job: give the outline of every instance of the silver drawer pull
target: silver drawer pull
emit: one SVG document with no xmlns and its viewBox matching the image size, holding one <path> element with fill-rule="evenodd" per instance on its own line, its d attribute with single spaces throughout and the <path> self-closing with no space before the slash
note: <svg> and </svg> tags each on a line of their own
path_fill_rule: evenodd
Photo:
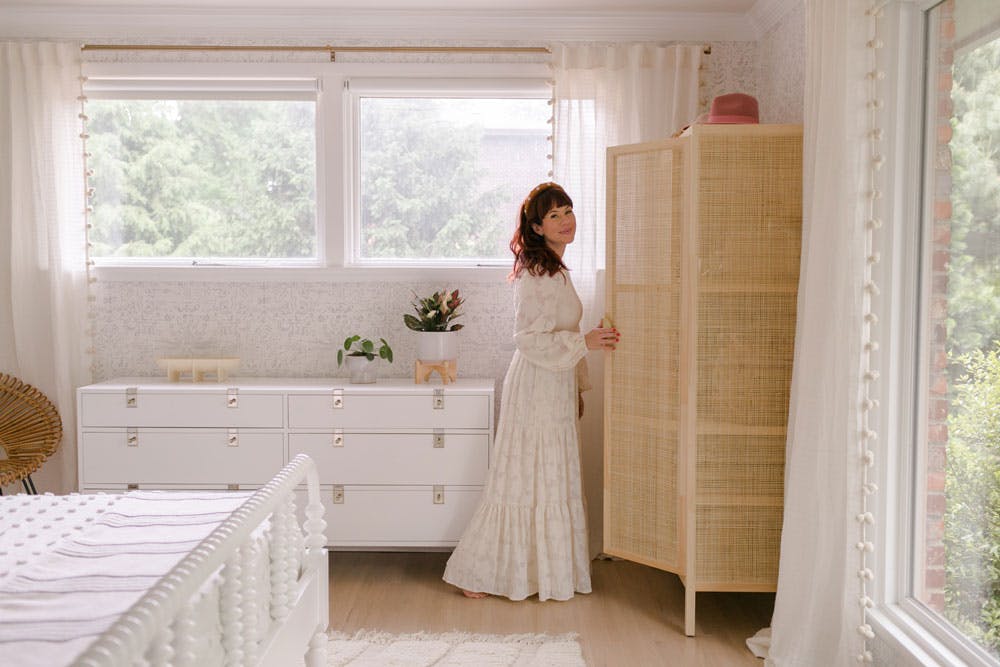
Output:
<svg viewBox="0 0 1000 667">
<path fill-rule="evenodd" d="M 126 490 L 137 490 L 140 488 L 139 487 L 138 483 L 127 483 L 126 486 Z"/>
<path fill-rule="evenodd" d="M 440 388 L 435 388 L 433 391 L 433 409 L 439 410 L 440 409 L 444 409 L 444 390 Z"/>
<path fill-rule="evenodd" d="M 230 447 L 239 447 L 239 435 L 237 429 L 228 429 L 227 445 Z"/>
<path fill-rule="evenodd" d="M 433 436 L 433 448 L 444 448 L 445 444 L 445 438 L 443 429 L 435 429 Z"/>
<path fill-rule="evenodd" d="M 239 490 L 241 486 L 237 483 L 231 483 L 227 485 L 227 490 Z"/>
<path fill-rule="evenodd" d="M 227 408 L 238 408 L 238 388 L 229 388 L 227 391 Z"/>
<path fill-rule="evenodd" d="M 130 387 L 126 389 L 126 408 L 137 408 L 137 387 Z"/>
<path fill-rule="evenodd" d="M 333 409 L 342 409 L 344 406 L 343 389 L 334 389 L 333 392 Z"/>
<path fill-rule="evenodd" d="M 344 435 L 342 430 L 338 429 L 334 431 L 332 442 L 332 447 L 344 447 Z"/>
<path fill-rule="evenodd" d="M 344 489 L 343 485 L 334 485 L 332 492 L 333 504 L 344 504 Z"/>
<path fill-rule="evenodd" d="M 126 443 L 128 447 L 138 447 L 138 434 L 137 429 L 132 428 L 127 430 L 126 439 Z"/>
<path fill-rule="evenodd" d="M 444 504 L 444 485 L 435 485 L 433 488 L 433 504 Z"/>
</svg>

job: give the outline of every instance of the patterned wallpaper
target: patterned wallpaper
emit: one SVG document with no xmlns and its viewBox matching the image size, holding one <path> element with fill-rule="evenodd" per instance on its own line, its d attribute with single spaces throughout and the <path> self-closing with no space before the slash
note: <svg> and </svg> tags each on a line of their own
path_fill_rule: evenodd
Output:
<svg viewBox="0 0 1000 667">
<path fill-rule="evenodd" d="M 804 115 L 804 83 L 806 54 L 805 45 L 805 11 L 804 2 L 798 2 L 768 34 L 759 42 L 760 81 L 758 98 L 761 105 L 761 121 L 768 123 L 802 123 Z"/>
<path fill-rule="evenodd" d="M 757 96 L 762 112 L 765 106 L 759 95 L 759 47 L 757 42 L 713 42 L 711 46 L 712 52 L 703 59 L 701 87 L 701 100 L 702 111 L 707 112 L 713 98 L 719 95 L 738 92 Z"/>
<path fill-rule="evenodd" d="M 712 53 L 706 57 L 702 73 L 702 108 L 707 111 L 713 98 L 718 95 L 736 92 L 751 94 L 758 99 L 761 123 L 801 123 L 803 118 L 805 50 L 804 35 L 804 3 L 799 2 L 758 42 L 712 42 Z"/>
<path fill-rule="evenodd" d="M 463 321 L 466 327 L 459 333 L 459 376 L 502 378 L 513 351 L 511 332 L 513 317 L 512 293 L 507 282 L 438 285 L 389 282 L 99 282 L 94 285 L 98 315 L 95 333 L 95 380 L 124 376 L 163 376 L 154 359 L 160 356 L 238 356 L 242 360 L 237 376 L 314 377 L 347 376 L 346 368 L 337 368 L 336 353 L 345 338 L 356 333 L 372 338 L 385 337 L 394 350 L 394 363 L 380 362 L 380 377 L 412 377 L 416 348 L 415 336 L 403 325 L 402 315 L 409 311 L 414 292 L 424 296 L 443 288 L 460 289 L 466 298 Z"/>
</svg>

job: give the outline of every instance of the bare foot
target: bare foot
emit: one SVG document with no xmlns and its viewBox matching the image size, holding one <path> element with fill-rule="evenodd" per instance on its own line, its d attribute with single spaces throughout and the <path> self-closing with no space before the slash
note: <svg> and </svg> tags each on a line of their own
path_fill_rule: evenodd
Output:
<svg viewBox="0 0 1000 667">
<path fill-rule="evenodd" d="M 462 589 L 462 593 L 468 598 L 473 599 L 480 599 L 486 597 L 488 594 L 484 592 L 475 592 Z"/>
</svg>

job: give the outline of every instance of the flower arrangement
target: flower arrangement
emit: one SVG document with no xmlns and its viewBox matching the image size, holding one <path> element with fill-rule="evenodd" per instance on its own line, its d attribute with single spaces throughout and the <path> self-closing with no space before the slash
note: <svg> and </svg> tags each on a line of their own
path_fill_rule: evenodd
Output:
<svg viewBox="0 0 1000 667">
<path fill-rule="evenodd" d="M 457 289 L 450 293 L 446 290 L 435 293 L 429 297 L 423 298 L 414 294 L 415 300 L 411 303 L 417 315 L 403 314 L 404 322 L 408 328 L 415 331 L 430 332 L 438 332 L 457 331 L 463 328 L 463 324 L 452 323 L 453 320 L 461 316 L 459 309 L 465 301 Z"/>
</svg>

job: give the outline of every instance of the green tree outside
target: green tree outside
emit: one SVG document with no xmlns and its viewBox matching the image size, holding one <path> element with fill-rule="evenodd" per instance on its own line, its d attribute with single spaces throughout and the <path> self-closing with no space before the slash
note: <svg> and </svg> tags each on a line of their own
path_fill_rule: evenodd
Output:
<svg viewBox="0 0 1000 667">
<path fill-rule="evenodd" d="M 315 104 L 311 102 L 187 100 L 94 100 L 87 104 L 95 193 L 91 239 L 94 257 L 235 258 L 307 258 L 316 256 Z M 362 258 L 505 258 L 519 198 L 546 177 L 545 100 L 496 100 L 436 98 L 363 98 L 360 134 L 360 251 Z"/>
<path fill-rule="evenodd" d="M 516 196 L 510 179 L 493 186 L 486 184 L 481 152 L 487 127 L 471 118 L 468 122 L 456 121 L 453 111 L 461 103 L 454 100 L 410 98 L 366 98 L 361 100 L 361 255 L 370 258 L 440 258 L 495 257 L 505 247 L 514 225 L 504 213 L 504 206 Z"/>
<path fill-rule="evenodd" d="M 957 57 L 953 68 L 952 209 L 950 264 L 948 275 L 948 306 L 947 339 L 950 382 L 946 474 L 945 545 L 945 616 L 961 631 L 1000 659 L 1000 40 L 994 40 Z"/>
<path fill-rule="evenodd" d="M 261 258 L 302 258 L 316 255 L 315 104 L 308 102 L 161 100 L 94 100 L 88 103 L 90 145 L 93 158 L 95 196 L 91 236 L 93 256 Z"/>
</svg>

